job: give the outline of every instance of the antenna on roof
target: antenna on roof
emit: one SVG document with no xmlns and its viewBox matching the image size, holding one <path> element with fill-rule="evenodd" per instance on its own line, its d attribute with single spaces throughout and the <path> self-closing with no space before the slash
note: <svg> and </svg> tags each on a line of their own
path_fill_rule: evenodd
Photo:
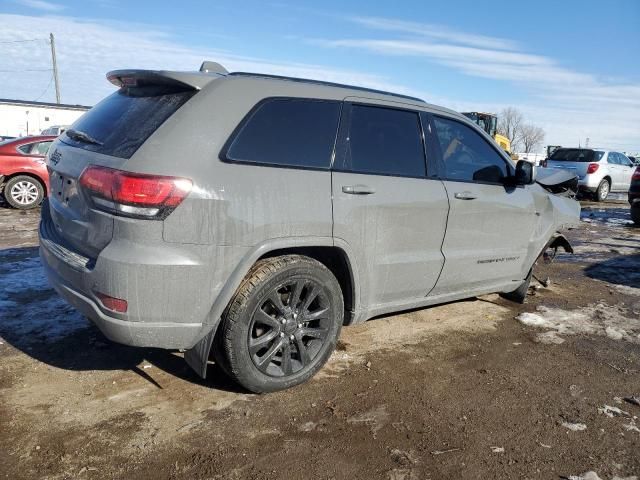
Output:
<svg viewBox="0 0 640 480">
<path fill-rule="evenodd" d="M 199 71 L 203 73 L 213 73 L 221 75 L 227 75 L 229 72 L 220 64 L 216 62 L 208 61 L 204 61 L 201 66 Z"/>
</svg>

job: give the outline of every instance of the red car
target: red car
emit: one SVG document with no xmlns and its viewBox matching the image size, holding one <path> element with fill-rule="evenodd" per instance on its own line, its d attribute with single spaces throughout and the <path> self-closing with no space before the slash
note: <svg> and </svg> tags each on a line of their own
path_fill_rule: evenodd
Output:
<svg viewBox="0 0 640 480">
<path fill-rule="evenodd" d="M 0 142 L 0 192 L 12 207 L 20 209 L 29 209 L 38 206 L 46 194 L 49 184 L 49 178 L 44 158 L 51 144 L 57 136 L 30 136 L 11 140 Z"/>
</svg>

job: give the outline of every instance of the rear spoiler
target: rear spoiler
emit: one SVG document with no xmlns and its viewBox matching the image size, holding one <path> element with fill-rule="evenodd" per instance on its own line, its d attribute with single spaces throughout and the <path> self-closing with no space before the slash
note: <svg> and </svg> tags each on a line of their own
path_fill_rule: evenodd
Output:
<svg viewBox="0 0 640 480">
<path fill-rule="evenodd" d="M 200 90 L 210 82 L 215 79 L 225 75 L 222 71 L 215 71 L 207 70 L 199 72 L 189 72 L 154 70 L 131 70 L 117 70 L 107 73 L 106 77 L 110 82 L 118 87 L 129 86 L 158 85 L 172 86 L 194 90 Z"/>
</svg>

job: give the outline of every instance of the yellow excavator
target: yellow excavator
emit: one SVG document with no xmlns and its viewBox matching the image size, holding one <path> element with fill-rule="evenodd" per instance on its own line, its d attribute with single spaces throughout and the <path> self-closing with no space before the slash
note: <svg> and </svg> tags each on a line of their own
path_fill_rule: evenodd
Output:
<svg viewBox="0 0 640 480">
<path fill-rule="evenodd" d="M 493 114 L 481 112 L 463 112 L 462 114 L 467 117 L 475 123 L 494 139 L 498 145 L 510 155 L 511 155 L 511 145 L 509 139 L 501 134 L 497 133 L 497 116 Z"/>
</svg>

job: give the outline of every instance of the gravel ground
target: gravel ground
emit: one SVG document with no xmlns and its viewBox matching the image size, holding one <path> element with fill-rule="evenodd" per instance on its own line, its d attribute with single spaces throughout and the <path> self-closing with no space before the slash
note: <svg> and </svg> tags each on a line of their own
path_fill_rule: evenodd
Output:
<svg viewBox="0 0 640 480">
<path fill-rule="evenodd" d="M 439 479 L 450 478 L 574 478 L 628 479 L 640 474 L 640 406 L 624 400 L 640 394 L 640 230 L 631 225 L 627 203 L 615 201 L 602 204 L 583 203 L 582 225 L 567 235 L 576 248 L 576 255 L 559 255 L 555 263 L 537 268 L 539 278 L 551 277 L 550 287 L 532 289 L 526 305 L 514 305 L 494 295 L 382 318 L 344 329 L 338 349 L 317 378 L 293 390 L 261 396 L 242 392 L 211 365 L 208 380 L 199 380 L 185 365 L 179 352 L 129 348 L 111 343 L 48 288 L 36 253 L 38 211 L 20 212 L 0 207 L 0 477 L 15 479 L 110 478 L 162 479 L 327 478 Z"/>
</svg>

